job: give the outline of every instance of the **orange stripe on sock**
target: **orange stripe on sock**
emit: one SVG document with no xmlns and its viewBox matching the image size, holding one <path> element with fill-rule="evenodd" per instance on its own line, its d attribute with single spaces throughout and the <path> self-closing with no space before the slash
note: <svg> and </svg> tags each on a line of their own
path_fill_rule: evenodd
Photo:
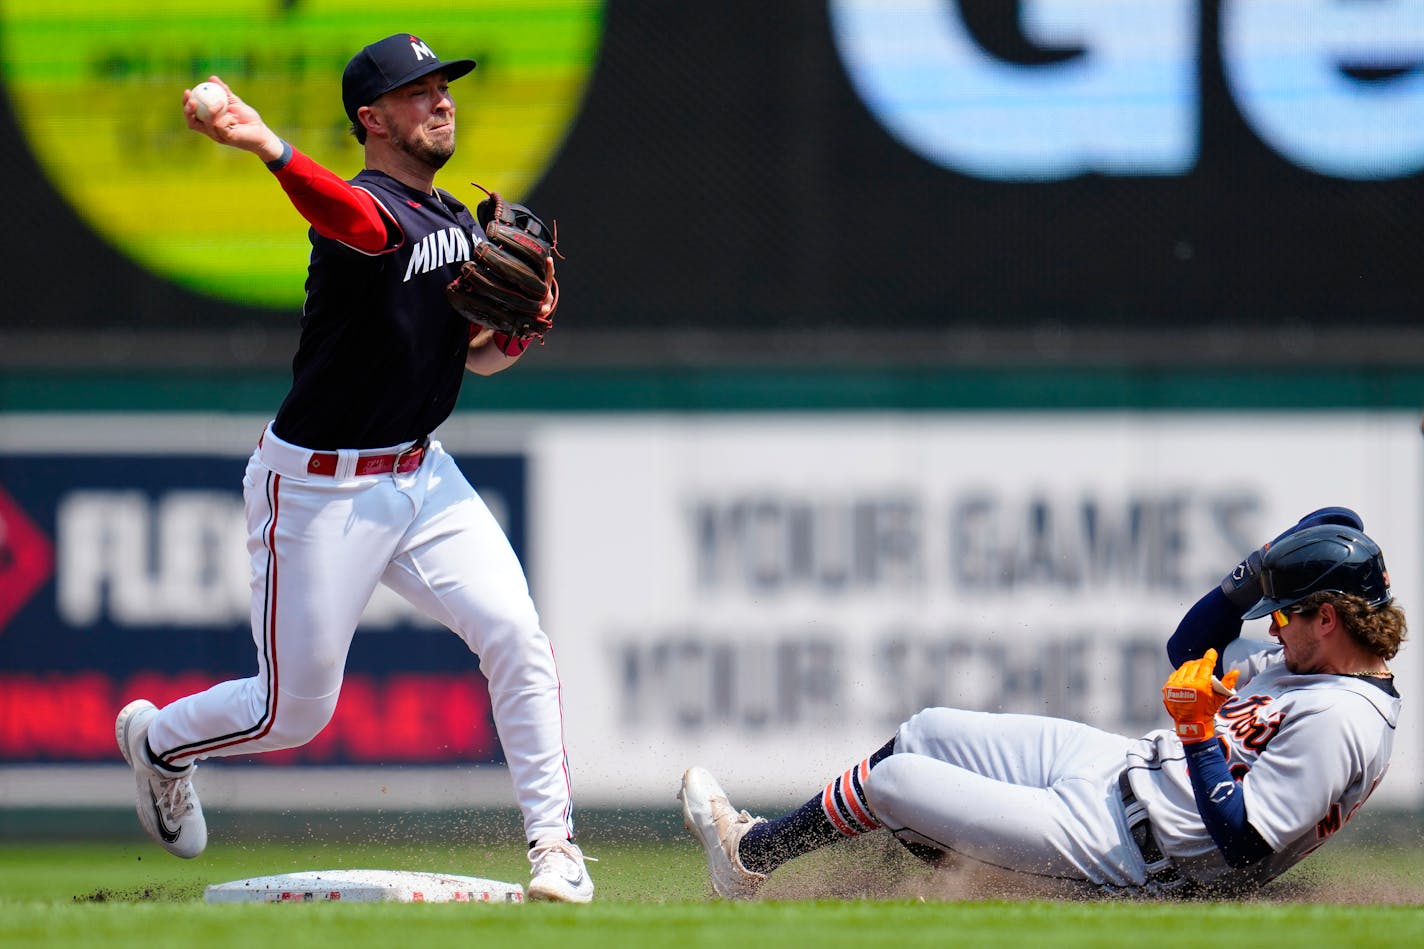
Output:
<svg viewBox="0 0 1424 949">
<path fill-rule="evenodd" d="M 836 830 L 847 837 L 856 836 L 856 831 L 850 828 L 840 816 L 834 800 L 834 790 L 835 780 L 824 789 L 821 802 L 824 814 Z"/>
<path fill-rule="evenodd" d="M 860 822 L 866 830 L 872 830 L 880 826 L 879 822 L 873 817 L 855 792 L 855 786 L 853 780 L 853 774 L 856 769 L 852 768 L 846 772 L 842 779 L 843 785 L 843 796 L 853 817 Z"/>
</svg>

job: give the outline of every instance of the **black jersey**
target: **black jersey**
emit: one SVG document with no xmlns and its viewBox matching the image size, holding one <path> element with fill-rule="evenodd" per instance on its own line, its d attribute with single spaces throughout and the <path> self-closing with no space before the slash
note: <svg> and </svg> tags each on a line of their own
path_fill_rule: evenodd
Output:
<svg viewBox="0 0 1424 949">
<path fill-rule="evenodd" d="M 470 325 L 449 306 L 443 291 L 484 234 L 465 205 L 438 188 L 434 195 L 415 190 L 381 172 L 364 170 L 350 182 L 374 195 L 388 218 L 388 248 L 372 255 L 311 231 L 312 244 L 300 341 L 293 363 L 293 385 L 277 414 L 273 428 L 281 439 L 306 448 L 324 450 L 377 448 L 427 436 L 453 412 L 463 378 Z"/>
</svg>

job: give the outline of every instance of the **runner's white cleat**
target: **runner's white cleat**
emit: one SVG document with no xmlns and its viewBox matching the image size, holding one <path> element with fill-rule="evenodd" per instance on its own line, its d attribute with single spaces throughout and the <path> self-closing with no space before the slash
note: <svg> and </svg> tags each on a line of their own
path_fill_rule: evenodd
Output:
<svg viewBox="0 0 1424 949">
<path fill-rule="evenodd" d="M 122 709 L 116 720 L 116 739 L 125 759 L 132 768 L 137 786 L 136 811 L 141 824 L 150 837 L 175 856 L 186 858 L 196 857 L 205 849 L 207 838 L 206 822 L 191 780 L 195 765 L 180 773 L 166 773 L 152 766 L 147 751 L 147 736 L 149 725 L 157 710 L 151 702 L 142 699 L 131 702 Z"/>
<path fill-rule="evenodd" d="M 709 772 L 695 766 L 685 771 L 679 796 L 682 801 L 685 827 L 699 839 L 705 850 L 713 889 L 721 898 L 744 901 L 753 898 L 767 879 L 767 875 L 747 870 L 742 863 L 738 850 L 740 842 L 750 828 L 765 819 L 752 817 L 748 812 L 734 809 L 722 788 Z"/>
<path fill-rule="evenodd" d="M 585 858 L 579 847 L 570 841 L 559 837 L 549 837 L 538 840 L 529 852 L 532 877 L 527 892 L 528 900 L 587 904 L 593 900 L 594 887 L 585 865 Z"/>
</svg>

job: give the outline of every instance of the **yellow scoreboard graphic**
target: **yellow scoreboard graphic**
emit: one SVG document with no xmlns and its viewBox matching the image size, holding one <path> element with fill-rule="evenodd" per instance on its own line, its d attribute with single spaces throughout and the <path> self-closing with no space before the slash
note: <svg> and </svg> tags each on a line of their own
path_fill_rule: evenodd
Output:
<svg viewBox="0 0 1424 949">
<path fill-rule="evenodd" d="M 181 113 L 182 91 L 216 73 L 261 114 L 269 127 L 342 177 L 352 177 L 362 166 L 361 148 L 350 135 L 341 102 L 340 77 L 346 61 L 362 46 L 396 32 L 419 34 L 443 59 L 474 57 L 479 67 L 452 85 L 459 129 L 456 155 L 439 176 L 437 184 L 472 202 L 480 196 L 472 181 L 517 200 L 536 184 L 561 147 L 582 102 L 602 36 L 603 0 L 415 0 L 397 3 L 359 0 L 7 0 L 0 8 L 3 81 L 25 140 L 54 187 L 90 227 L 150 271 L 193 289 L 252 306 L 287 307 L 301 302 L 309 246 L 306 225 L 256 157 L 212 142 L 186 128 Z"/>
</svg>

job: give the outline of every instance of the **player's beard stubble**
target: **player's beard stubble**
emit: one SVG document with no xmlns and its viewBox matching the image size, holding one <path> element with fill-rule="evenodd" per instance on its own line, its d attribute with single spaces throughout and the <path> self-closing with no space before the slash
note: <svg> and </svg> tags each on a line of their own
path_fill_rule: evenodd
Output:
<svg viewBox="0 0 1424 949">
<path fill-rule="evenodd" d="M 420 126 L 393 137 L 392 142 L 394 147 L 420 161 L 435 171 L 441 169 L 453 155 L 455 150 L 455 126 L 453 116 L 445 125 L 433 130 Z"/>
<path fill-rule="evenodd" d="M 1288 670 L 1294 674 L 1312 674 L 1319 671 L 1319 648 L 1320 638 L 1313 628 L 1301 623 L 1300 628 L 1288 637 L 1278 634 L 1283 647 L 1285 664 Z"/>
</svg>

